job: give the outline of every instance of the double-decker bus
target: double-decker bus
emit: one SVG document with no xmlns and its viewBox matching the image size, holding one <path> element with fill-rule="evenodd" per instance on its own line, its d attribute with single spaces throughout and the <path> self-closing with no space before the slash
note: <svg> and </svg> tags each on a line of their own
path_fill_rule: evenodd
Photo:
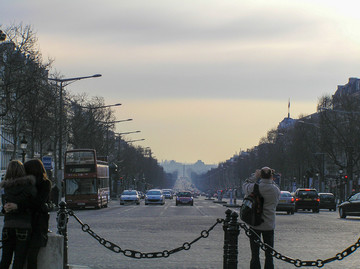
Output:
<svg viewBox="0 0 360 269">
<path fill-rule="evenodd" d="M 65 201 L 69 208 L 98 208 L 107 207 L 110 195 L 109 192 L 109 168 L 108 163 L 97 159 L 96 151 L 92 149 L 76 149 L 74 150 L 70 150 L 65 152 L 64 177 Z"/>
</svg>

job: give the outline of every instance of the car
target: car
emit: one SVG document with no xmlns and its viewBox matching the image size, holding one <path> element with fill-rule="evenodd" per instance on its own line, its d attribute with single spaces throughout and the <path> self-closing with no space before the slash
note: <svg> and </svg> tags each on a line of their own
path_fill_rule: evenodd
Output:
<svg viewBox="0 0 360 269">
<path fill-rule="evenodd" d="M 163 194 L 165 197 L 165 199 L 173 199 L 173 195 L 171 191 L 169 190 L 163 190 Z"/>
<path fill-rule="evenodd" d="M 333 193 L 319 193 L 320 202 L 319 207 L 321 209 L 329 209 L 329 211 L 334 210 L 332 211 L 336 211 L 336 202 L 335 197 Z"/>
<path fill-rule="evenodd" d="M 120 198 L 120 205 L 122 205 L 132 203 L 132 204 L 137 203 L 135 204 L 140 205 L 140 197 L 139 193 L 135 190 L 124 190 L 121 195 Z"/>
<path fill-rule="evenodd" d="M 304 188 L 300 188 L 295 191 L 294 197 L 295 199 L 295 211 L 296 213 L 299 209 L 308 210 L 312 210 L 314 214 L 315 213 L 319 213 L 319 205 L 320 199 L 318 193 L 316 189 Z"/>
<path fill-rule="evenodd" d="M 194 200 L 191 192 L 189 191 L 181 191 L 177 193 L 176 198 L 176 206 L 181 205 L 179 204 L 189 205 L 193 206 L 194 202 Z"/>
<path fill-rule="evenodd" d="M 360 216 L 360 193 L 356 193 L 348 198 L 345 202 L 342 203 L 338 206 L 340 218 L 345 218 L 348 216 Z"/>
<path fill-rule="evenodd" d="M 276 211 L 284 211 L 288 213 L 286 214 L 294 214 L 295 210 L 295 199 L 291 194 L 289 191 L 281 191 L 279 202 L 276 208 Z"/>
<path fill-rule="evenodd" d="M 163 194 L 161 189 L 152 189 L 148 191 L 145 196 L 145 205 L 152 204 L 159 204 L 164 205 L 165 203 L 165 197 Z"/>
</svg>

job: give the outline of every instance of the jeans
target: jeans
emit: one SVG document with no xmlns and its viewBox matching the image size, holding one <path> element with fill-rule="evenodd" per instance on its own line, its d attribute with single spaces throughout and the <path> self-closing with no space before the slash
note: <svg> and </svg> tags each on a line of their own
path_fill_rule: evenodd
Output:
<svg viewBox="0 0 360 269">
<path fill-rule="evenodd" d="M 26 259 L 30 238 L 30 229 L 8 228 L 3 228 L 2 235 L 2 255 L 0 265 L 0 269 L 8 269 L 12 261 L 14 255 L 13 265 L 12 269 L 23 269 Z"/>
<path fill-rule="evenodd" d="M 27 261 L 27 269 L 37 269 L 37 260 L 38 254 L 40 250 L 40 247 L 31 247 L 28 252 Z"/>
<path fill-rule="evenodd" d="M 252 255 L 250 263 L 250 269 L 261 269 L 261 265 L 259 257 L 260 246 L 256 243 L 255 244 L 254 240 L 259 238 L 253 233 L 251 233 L 250 238 L 250 243 L 251 251 Z M 261 237 L 262 235 L 263 242 L 267 244 L 272 247 L 274 246 L 274 230 L 267 231 L 263 231 L 252 229 Z M 265 251 L 265 264 L 264 268 L 267 269 L 274 269 L 273 258 L 273 257 L 270 252 L 271 251 Z"/>
</svg>

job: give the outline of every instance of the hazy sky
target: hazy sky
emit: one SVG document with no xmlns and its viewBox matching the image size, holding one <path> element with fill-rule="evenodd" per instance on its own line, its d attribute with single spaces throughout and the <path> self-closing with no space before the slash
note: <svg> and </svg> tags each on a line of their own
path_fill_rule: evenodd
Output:
<svg viewBox="0 0 360 269">
<path fill-rule="evenodd" d="M 55 59 L 54 68 L 66 78 L 102 73 L 102 78 L 77 81 L 66 88 L 74 93 L 87 92 L 90 96 L 103 96 L 107 104 L 122 103 L 116 110 L 117 120 L 133 118 L 133 122 L 117 123 L 116 132 L 140 130 L 142 133 L 126 135 L 126 140 L 146 139 L 136 144 L 152 149 L 154 156 L 160 161 L 167 159 L 190 163 L 200 160 L 210 164 L 224 161 L 240 151 L 257 145 L 263 136 L 287 116 L 288 100 L 291 99 L 291 117 L 296 118 L 301 114 L 315 113 L 318 100 L 323 94 L 333 94 L 338 85 L 346 84 L 349 77 L 357 77 L 360 69 L 360 30 L 359 1 L 299 0 L 272 1 L 248 0 L 104 0 L 100 1 L 86 0 L 5 0 L 1 2 L 0 23 L 6 26 L 15 23 L 31 24 L 37 33 L 42 56 Z"/>
</svg>

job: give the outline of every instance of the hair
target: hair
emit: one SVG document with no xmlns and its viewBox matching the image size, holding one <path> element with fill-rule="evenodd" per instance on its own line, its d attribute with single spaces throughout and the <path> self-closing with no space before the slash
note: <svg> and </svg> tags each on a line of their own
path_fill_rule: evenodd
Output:
<svg viewBox="0 0 360 269">
<path fill-rule="evenodd" d="M 273 176 L 274 172 L 274 170 L 268 167 L 263 167 L 261 170 L 261 178 L 268 179 L 269 179 Z"/>
<path fill-rule="evenodd" d="M 45 169 L 43 164 L 41 160 L 37 159 L 32 159 L 34 160 L 30 160 L 24 163 L 25 170 L 27 175 L 31 175 L 35 176 L 38 181 L 40 179 L 45 180 L 49 180 Z"/>
<path fill-rule="evenodd" d="M 22 177 L 26 175 L 26 172 L 24 166 L 21 162 L 17 160 L 12 160 L 14 161 L 10 161 L 7 167 L 7 168 L 4 180 L 5 179 L 6 180 Z"/>
</svg>

